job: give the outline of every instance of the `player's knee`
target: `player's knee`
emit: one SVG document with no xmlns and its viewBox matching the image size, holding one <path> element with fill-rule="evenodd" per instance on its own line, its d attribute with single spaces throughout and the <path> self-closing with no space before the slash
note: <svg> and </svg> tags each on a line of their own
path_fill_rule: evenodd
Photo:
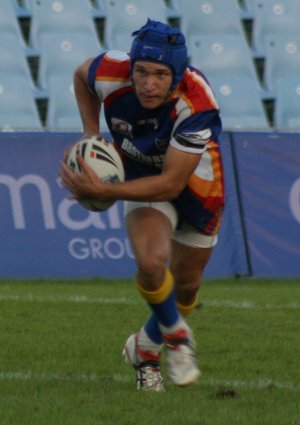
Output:
<svg viewBox="0 0 300 425">
<path fill-rule="evenodd" d="M 159 255 L 148 255 L 139 259 L 138 264 L 138 275 L 140 279 L 141 284 L 146 287 L 153 290 L 157 288 L 163 280 L 165 275 L 166 265 L 166 260 L 163 256 Z"/>
<path fill-rule="evenodd" d="M 200 280 L 196 280 L 198 281 L 189 282 L 180 285 L 176 285 L 176 290 L 177 298 L 178 302 L 184 305 L 190 305 L 195 299 L 198 291 L 200 287 Z"/>
</svg>

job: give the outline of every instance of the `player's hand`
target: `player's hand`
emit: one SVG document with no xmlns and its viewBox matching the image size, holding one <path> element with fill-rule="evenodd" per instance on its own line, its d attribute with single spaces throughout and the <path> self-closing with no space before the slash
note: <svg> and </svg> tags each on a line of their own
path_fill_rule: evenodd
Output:
<svg viewBox="0 0 300 425">
<path fill-rule="evenodd" d="M 74 145 L 70 146 L 64 150 L 63 159 L 63 161 L 66 165 L 67 163 L 67 161 L 71 150 L 73 146 Z"/>
<path fill-rule="evenodd" d="M 72 198 L 77 199 L 96 198 L 100 199 L 102 184 L 97 175 L 81 156 L 77 156 L 77 160 L 78 164 L 81 169 L 81 173 L 76 173 L 69 168 L 67 164 L 63 161 L 61 165 L 60 174 L 62 185 L 72 193 Z"/>
<path fill-rule="evenodd" d="M 94 136 L 102 138 L 101 134 L 85 133 L 80 137 L 81 138 L 77 140 L 76 143 L 73 144 L 65 149 L 63 155 L 63 162 L 66 163 L 67 163 L 68 158 L 71 151 L 74 145 L 81 141 L 82 140 Z"/>
</svg>

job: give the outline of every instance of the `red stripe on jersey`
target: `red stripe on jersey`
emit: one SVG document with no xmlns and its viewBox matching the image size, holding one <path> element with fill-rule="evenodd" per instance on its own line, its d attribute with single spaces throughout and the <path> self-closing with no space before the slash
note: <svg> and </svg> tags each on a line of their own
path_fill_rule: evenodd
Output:
<svg viewBox="0 0 300 425">
<path fill-rule="evenodd" d="M 210 220 L 202 230 L 206 234 L 216 234 L 221 224 L 221 213 L 224 206 L 225 190 L 223 176 L 223 167 L 217 145 L 213 140 L 210 144 L 211 148 L 207 151 L 211 157 L 211 163 L 213 174 L 213 180 L 208 180 L 204 179 L 194 173 L 189 179 L 188 183 L 188 187 L 193 196 L 199 200 L 204 208 L 213 214 Z"/>
<path fill-rule="evenodd" d="M 218 107 L 212 90 L 204 76 L 199 72 L 187 70 L 185 74 L 183 82 L 182 99 L 187 103 L 190 108 L 192 113 L 200 112 L 205 110 L 218 109 Z"/>
<path fill-rule="evenodd" d="M 105 55 L 101 61 L 97 69 L 95 79 L 99 81 L 126 81 L 130 79 L 130 67 L 129 60 L 121 60 L 109 57 L 108 55 Z M 115 66 L 117 62 L 118 66 Z"/>
</svg>

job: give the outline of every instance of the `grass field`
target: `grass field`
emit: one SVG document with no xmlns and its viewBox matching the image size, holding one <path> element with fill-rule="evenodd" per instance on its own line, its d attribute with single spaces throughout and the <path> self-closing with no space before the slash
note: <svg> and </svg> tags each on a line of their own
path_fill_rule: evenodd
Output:
<svg viewBox="0 0 300 425">
<path fill-rule="evenodd" d="M 198 383 L 185 389 L 178 388 L 166 379 L 166 393 L 143 393 L 135 391 L 134 371 L 123 362 L 121 352 L 127 336 L 141 325 L 148 315 L 148 308 L 137 293 L 132 282 L 103 280 L 66 282 L 60 281 L 24 282 L 0 281 L 1 346 L 0 351 L 0 425 L 251 425 L 300 425 L 300 281 L 264 281 L 239 279 L 231 281 L 206 281 L 200 293 L 202 304 L 188 320 L 195 333 L 202 376 Z"/>
</svg>

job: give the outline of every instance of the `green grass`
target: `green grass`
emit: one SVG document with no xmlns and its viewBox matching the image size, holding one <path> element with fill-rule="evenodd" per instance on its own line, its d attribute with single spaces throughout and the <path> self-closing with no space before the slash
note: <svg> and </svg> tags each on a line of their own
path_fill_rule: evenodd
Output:
<svg viewBox="0 0 300 425">
<path fill-rule="evenodd" d="M 26 282 L 0 281 L 0 337 L 0 425 L 251 425 L 300 425 L 300 312 L 300 281 L 260 281 L 256 280 L 206 281 L 201 291 L 201 305 L 188 320 L 194 330 L 202 376 L 196 385 L 184 389 L 178 388 L 166 379 L 166 393 L 140 393 L 135 390 L 134 373 L 122 360 L 121 351 L 128 335 L 139 328 L 148 315 L 148 309 L 130 281 L 101 280 L 68 282 L 58 281 Z"/>
</svg>

